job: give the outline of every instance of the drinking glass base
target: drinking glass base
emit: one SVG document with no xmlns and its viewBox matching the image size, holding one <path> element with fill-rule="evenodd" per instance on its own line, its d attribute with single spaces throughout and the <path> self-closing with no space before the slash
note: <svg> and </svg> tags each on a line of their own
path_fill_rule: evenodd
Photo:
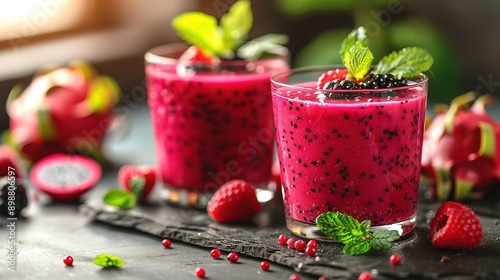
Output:
<svg viewBox="0 0 500 280">
<path fill-rule="evenodd" d="M 185 207 L 191 207 L 201 209 L 205 209 L 207 205 L 214 193 L 201 192 L 194 190 L 182 189 L 163 186 L 160 193 L 161 198 L 168 203 Z M 271 183 L 266 186 L 260 186 L 256 188 L 256 195 L 259 202 L 263 204 L 269 201 L 274 198 L 275 194 L 276 188 L 275 184 Z"/>
<path fill-rule="evenodd" d="M 313 239 L 321 241 L 327 241 L 334 242 L 323 233 L 313 224 L 304 223 L 290 218 L 286 216 L 286 224 L 288 229 L 294 234 L 301 237 L 309 239 Z M 412 232 L 415 227 L 416 223 L 416 216 L 411 217 L 411 218 L 404 221 L 393 224 L 388 225 L 374 226 L 371 227 L 372 230 L 379 229 L 397 230 L 400 234 L 402 238 L 408 236 Z"/>
</svg>

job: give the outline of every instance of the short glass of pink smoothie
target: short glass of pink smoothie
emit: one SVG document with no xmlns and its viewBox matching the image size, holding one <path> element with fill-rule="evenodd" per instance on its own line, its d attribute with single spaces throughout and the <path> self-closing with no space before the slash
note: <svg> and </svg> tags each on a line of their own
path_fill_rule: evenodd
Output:
<svg viewBox="0 0 500 280">
<path fill-rule="evenodd" d="M 351 90 L 316 90 L 316 81 L 321 74 L 335 68 L 329 67 L 312 67 L 292 70 L 272 77 L 272 94 L 275 126 L 282 181 L 282 188 L 287 226 L 292 232 L 303 237 L 325 239 L 315 226 L 316 218 L 322 213 L 336 211 L 353 216 L 360 221 L 370 220 L 373 228 L 381 227 L 398 230 L 402 236 L 411 232 L 415 226 L 422 146 L 426 109 L 427 77 L 422 74 L 408 81 L 408 86 L 387 89 Z M 325 92 L 330 92 L 334 98 L 323 98 Z"/>
<path fill-rule="evenodd" d="M 222 62 L 216 66 L 210 67 L 194 63 L 179 63 L 178 59 L 188 47 L 182 44 L 170 44 L 151 49 L 145 56 L 148 99 L 152 120 L 157 161 L 160 177 L 163 184 L 162 197 L 173 203 L 201 208 L 205 207 L 212 193 L 229 180 L 236 179 L 246 180 L 258 188 L 266 189 L 271 181 L 271 173 L 275 142 L 272 113 L 270 77 L 274 74 L 288 69 L 288 55 L 279 56 L 251 61 L 235 60 Z"/>
</svg>

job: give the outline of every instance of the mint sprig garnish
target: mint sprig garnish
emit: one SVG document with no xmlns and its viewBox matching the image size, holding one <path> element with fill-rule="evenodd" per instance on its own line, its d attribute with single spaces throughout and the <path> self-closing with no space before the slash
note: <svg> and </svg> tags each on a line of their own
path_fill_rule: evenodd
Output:
<svg viewBox="0 0 500 280">
<path fill-rule="evenodd" d="M 399 239 L 400 235 L 398 231 L 381 229 L 370 231 L 371 222 L 368 219 L 360 223 L 353 217 L 339 212 L 327 212 L 318 216 L 316 220 L 316 224 L 320 231 L 333 240 L 345 244 L 343 250 L 344 254 L 351 255 L 358 255 L 366 253 L 371 249 L 378 250 L 386 249 L 392 246 L 395 240 Z"/>
<path fill-rule="evenodd" d="M 120 257 L 107 254 L 100 254 L 92 261 L 96 264 L 102 267 L 107 268 L 115 267 L 118 268 L 123 266 L 124 262 Z"/>
<path fill-rule="evenodd" d="M 409 47 L 396 52 L 393 52 L 380 60 L 373 72 L 375 74 L 382 74 L 389 73 L 400 78 L 410 78 L 415 76 L 430 69 L 433 63 L 433 58 L 426 50 L 416 47 Z"/>
<path fill-rule="evenodd" d="M 351 32 L 344 40 L 341 47 L 340 54 L 343 63 L 348 69 L 348 75 L 345 79 L 352 79 L 363 80 L 368 73 L 377 74 L 391 74 L 399 78 L 411 78 L 416 76 L 421 73 L 429 70 L 433 63 L 433 58 L 426 50 L 416 47 L 409 47 L 392 53 L 382 58 L 372 71 L 370 67 L 374 57 L 368 46 L 368 39 L 366 35 L 366 31 L 364 27 L 359 27 Z"/>
<path fill-rule="evenodd" d="M 229 11 L 222 16 L 219 24 L 216 18 L 201 12 L 188 12 L 175 17 L 172 22 L 172 25 L 182 39 L 191 45 L 195 46 L 203 50 L 206 54 L 218 57 L 222 59 L 233 59 L 236 57 L 247 60 L 256 59 L 269 54 L 274 54 L 283 55 L 284 48 L 281 46 L 288 42 L 288 38 L 286 35 L 270 34 L 254 39 L 250 42 L 246 42 L 249 33 L 253 24 L 253 16 L 251 8 L 251 2 L 248 0 L 238 0 L 230 7 Z"/>
<path fill-rule="evenodd" d="M 217 56 L 221 58 L 230 59 L 234 57 L 234 52 L 246 39 L 253 23 L 253 15 L 250 6 L 250 1 L 246 0 L 239 0 L 233 4 L 227 13 L 223 15 L 219 25 L 216 18 L 201 12 L 188 12 L 178 16 L 173 19 L 172 24 L 181 38 L 191 45 L 199 47 L 209 54 Z"/>
</svg>

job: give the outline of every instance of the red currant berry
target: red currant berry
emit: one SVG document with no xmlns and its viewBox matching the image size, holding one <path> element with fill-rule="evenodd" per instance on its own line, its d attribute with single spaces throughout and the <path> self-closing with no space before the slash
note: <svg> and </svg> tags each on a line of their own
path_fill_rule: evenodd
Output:
<svg viewBox="0 0 500 280">
<path fill-rule="evenodd" d="M 392 265 L 399 265 L 401 262 L 401 256 L 398 254 L 393 254 L 391 255 L 389 260 Z"/>
<path fill-rule="evenodd" d="M 328 278 L 324 277 L 319 277 L 318 280 L 328 280 Z"/>
<path fill-rule="evenodd" d="M 300 275 L 296 274 L 292 274 L 289 278 L 289 280 L 301 280 L 301 279 Z"/>
<path fill-rule="evenodd" d="M 288 246 L 293 248 L 295 244 L 295 239 L 293 238 L 289 238 L 286 243 Z"/>
<path fill-rule="evenodd" d="M 65 256 L 63 260 L 64 264 L 67 266 L 72 266 L 73 262 L 73 260 L 72 256 L 68 256 L 70 255 L 66 256 Z"/>
<path fill-rule="evenodd" d="M 317 248 L 318 245 L 316 240 L 309 240 L 306 245 L 306 247 L 313 247 Z"/>
<path fill-rule="evenodd" d="M 220 250 L 216 248 L 212 250 L 211 249 L 210 256 L 214 259 L 219 259 L 221 254 Z"/>
<path fill-rule="evenodd" d="M 303 251 L 305 249 L 306 245 L 306 243 L 302 240 L 297 240 L 296 242 L 295 240 L 294 248 L 299 251 Z"/>
<path fill-rule="evenodd" d="M 195 275 L 199 278 L 204 278 L 206 273 L 204 268 L 200 267 L 197 267 L 195 270 Z"/>
<path fill-rule="evenodd" d="M 317 248 L 313 246 L 307 246 L 305 249 L 305 254 L 310 257 L 314 257 L 315 256 L 317 252 Z"/>
<path fill-rule="evenodd" d="M 278 239 L 278 242 L 283 245 L 285 245 L 287 241 L 288 237 L 284 234 L 281 234 Z"/>
<path fill-rule="evenodd" d="M 371 274 L 367 272 L 364 272 L 360 274 L 358 278 L 358 280 L 372 280 L 372 276 Z"/>
<path fill-rule="evenodd" d="M 235 263 L 238 262 L 239 257 L 237 253 L 233 252 L 230 252 L 227 257 L 227 258 L 231 263 Z"/>
<path fill-rule="evenodd" d="M 270 268 L 270 263 L 267 261 L 262 261 L 260 264 L 260 268 L 264 271 L 268 271 Z"/>
<path fill-rule="evenodd" d="M 162 244 L 164 247 L 165 248 L 170 248 L 172 243 L 171 240 L 167 239 L 163 239 L 165 240 L 162 240 Z"/>
</svg>

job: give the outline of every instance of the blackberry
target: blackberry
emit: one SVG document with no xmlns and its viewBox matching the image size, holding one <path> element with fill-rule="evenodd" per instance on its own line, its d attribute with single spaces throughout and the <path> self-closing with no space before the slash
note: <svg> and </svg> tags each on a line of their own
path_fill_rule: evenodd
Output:
<svg viewBox="0 0 500 280">
<path fill-rule="evenodd" d="M 0 190 L 0 215 L 11 216 L 11 212 L 9 209 L 8 200 L 9 202 L 9 190 L 11 193 L 14 188 L 15 196 L 15 207 L 13 211 L 16 216 L 20 214 L 21 210 L 23 210 L 28 204 L 28 200 L 26 190 L 23 185 L 17 182 L 11 186 L 5 177 L 0 180 L 2 187 Z"/>
<path fill-rule="evenodd" d="M 345 90 L 358 89 L 360 88 L 358 84 L 355 82 L 351 80 L 345 80 L 335 79 L 333 80 L 325 83 L 323 89 L 328 90 Z"/>
<path fill-rule="evenodd" d="M 370 74 L 369 79 L 364 82 L 360 84 L 360 88 L 365 89 L 370 89 L 389 88 L 398 87 L 407 85 L 407 80 L 403 78 L 399 79 L 395 77 L 391 74 Z"/>
</svg>

